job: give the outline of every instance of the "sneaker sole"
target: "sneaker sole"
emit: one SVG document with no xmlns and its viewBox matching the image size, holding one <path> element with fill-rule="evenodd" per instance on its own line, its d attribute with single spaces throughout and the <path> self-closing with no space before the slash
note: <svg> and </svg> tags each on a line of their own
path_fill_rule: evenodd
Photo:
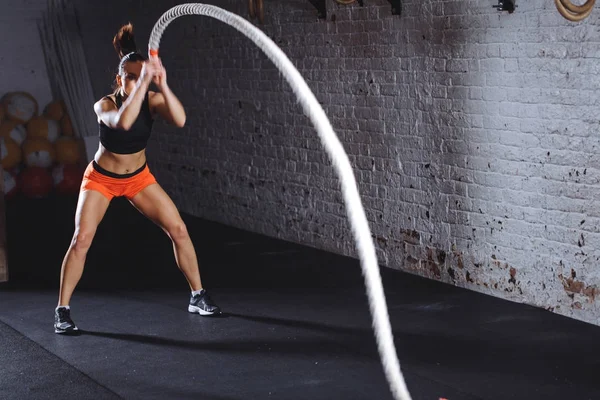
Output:
<svg viewBox="0 0 600 400">
<path fill-rule="evenodd" d="M 197 313 L 201 315 L 213 315 L 216 313 L 214 312 L 209 312 L 202 309 L 196 306 L 189 305 L 188 308 L 188 312 L 193 313 Z"/>
<path fill-rule="evenodd" d="M 69 330 L 56 329 L 55 327 L 55 333 L 60 334 L 66 334 L 75 333 L 79 332 L 79 329 L 77 328 Z"/>
</svg>

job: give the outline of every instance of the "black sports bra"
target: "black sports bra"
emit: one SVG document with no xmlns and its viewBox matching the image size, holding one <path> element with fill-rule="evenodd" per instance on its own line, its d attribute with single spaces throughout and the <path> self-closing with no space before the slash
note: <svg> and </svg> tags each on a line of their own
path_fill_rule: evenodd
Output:
<svg viewBox="0 0 600 400">
<path fill-rule="evenodd" d="M 137 118 L 131 127 L 128 131 L 118 129 L 114 129 L 107 126 L 101 121 L 99 123 L 99 134 L 101 143 L 109 152 L 120 154 L 130 154 L 138 152 L 145 148 L 150 137 L 154 120 L 150 111 L 148 94 L 147 92 Z M 117 108 L 121 108 L 123 101 L 119 92 L 115 97 L 116 101 L 108 96 L 104 96 L 116 104 Z"/>
</svg>

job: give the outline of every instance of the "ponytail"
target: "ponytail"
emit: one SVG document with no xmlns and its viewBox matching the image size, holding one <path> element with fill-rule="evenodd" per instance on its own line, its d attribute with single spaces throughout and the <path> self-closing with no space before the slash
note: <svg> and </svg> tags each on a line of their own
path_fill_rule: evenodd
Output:
<svg viewBox="0 0 600 400">
<path fill-rule="evenodd" d="M 133 25 L 129 22 L 121 27 L 113 39 L 113 46 L 120 60 L 117 73 L 120 75 L 124 72 L 124 66 L 125 62 L 131 61 L 129 62 L 145 61 L 147 58 L 138 51 L 133 33 Z M 114 94 L 118 93 L 119 89 L 118 85 L 115 82 L 115 89 Z"/>
<path fill-rule="evenodd" d="M 120 59 L 133 52 L 137 52 L 137 48 L 133 32 L 133 25 L 130 23 L 122 26 L 114 37 L 113 40 L 113 45 Z"/>
</svg>

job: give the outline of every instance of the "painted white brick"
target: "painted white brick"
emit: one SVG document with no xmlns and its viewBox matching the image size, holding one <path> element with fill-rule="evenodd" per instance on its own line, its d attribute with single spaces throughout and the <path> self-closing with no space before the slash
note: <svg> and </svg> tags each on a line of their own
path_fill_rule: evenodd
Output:
<svg viewBox="0 0 600 400">
<path fill-rule="evenodd" d="M 550 1 L 540 0 L 521 2 L 514 14 L 500 13 L 485 1 L 403 0 L 403 16 L 392 16 L 387 0 L 344 6 L 327 1 L 329 20 L 317 20 L 313 6 L 307 0 L 265 1 L 266 25 L 260 26 L 292 60 L 323 106 L 350 159 L 382 264 L 511 300 L 530 304 L 597 324 L 600 310 L 596 297 L 600 279 L 596 265 L 600 257 L 600 145 L 597 112 L 600 95 L 599 33 L 593 17 L 576 25 L 563 19 Z M 188 18 L 169 26 L 160 46 L 171 84 L 188 111 L 188 127 L 178 130 L 158 125 L 148 153 L 157 177 L 183 211 L 248 230 L 356 257 L 356 252 L 336 174 L 312 124 L 300 108 L 289 87 L 267 58 L 239 33 L 215 21 Z M 96 7 L 80 1 L 85 40 L 106 63 L 89 62 L 97 95 L 109 92 L 116 60 L 110 41 L 122 19 Z M 132 15 L 140 38 L 146 37 L 157 18 L 172 5 L 144 2 L 145 15 L 139 15 L 140 1 L 119 2 L 126 15 Z M 247 17 L 247 6 L 234 0 L 211 2 Z M 582 282 L 583 289 L 573 294 L 572 282 Z"/>
</svg>

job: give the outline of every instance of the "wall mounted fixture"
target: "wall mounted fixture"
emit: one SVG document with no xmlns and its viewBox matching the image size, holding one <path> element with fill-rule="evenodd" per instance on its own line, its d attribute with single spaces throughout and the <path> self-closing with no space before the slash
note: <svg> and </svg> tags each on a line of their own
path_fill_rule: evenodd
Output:
<svg viewBox="0 0 600 400">
<path fill-rule="evenodd" d="M 517 6 L 515 4 L 516 0 L 498 0 L 498 4 L 493 6 L 493 7 L 498 9 L 498 11 L 507 11 L 512 14 Z"/>
</svg>

